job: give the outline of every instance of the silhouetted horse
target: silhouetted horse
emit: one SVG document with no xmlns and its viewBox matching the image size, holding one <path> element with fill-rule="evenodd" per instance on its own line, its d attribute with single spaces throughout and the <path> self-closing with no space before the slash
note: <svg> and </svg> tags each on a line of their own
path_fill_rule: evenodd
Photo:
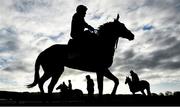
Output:
<svg viewBox="0 0 180 107">
<path fill-rule="evenodd" d="M 54 87 L 64 70 L 64 66 L 85 71 L 95 72 L 97 75 L 97 80 L 98 84 L 99 94 L 102 95 L 103 91 L 103 78 L 104 76 L 111 80 L 115 83 L 113 90 L 111 94 L 115 94 L 119 83 L 119 80 L 110 72 L 108 68 L 112 65 L 114 53 L 115 50 L 118 42 L 118 38 L 120 37 L 125 38 L 129 40 L 133 40 L 134 39 L 134 35 L 126 28 L 124 24 L 118 21 L 119 17 L 119 14 L 116 19 L 115 18 L 113 22 L 104 23 L 106 24 L 100 26 L 98 30 L 98 34 L 97 39 L 93 40 L 95 41 L 90 44 L 93 45 L 89 48 L 89 54 L 85 55 L 83 55 L 75 60 L 76 59 L 71 59 L 69 56 L 69 52 L 70 50 L 68 45 L 62 45 L 60 44 L 54 45 L 48 48 L 42 52 L 40 54 L 37 58 L 35 65 L 35 71 L 34 82 L 31 84 L 27 85 L 28 88 L 34 87 L 37 83 L 38 84 L 41 92 L 44 93 L 43 85 L 51 76 L 52 78 L 48 87 L 48 93 L 52 93 Z M 40 79 L 39 74 L 40 65 L 41 65 L 44 71 L 44 73 L 42 77 Z M 86 46 L 83 48 L 87 48 Z"/>
<path fill-rule="evenodd" d="M 147 92 L 147 95 L 150 96 L 151 96 L 150 87 L 150 86 L 149 82 L 148 82 L 144 80 L 139 81 L 139 83 L 135 84 L 134 85 L 129 77 L 126 77 L 125 84 L 128 84 L 129 86 L 130 91 L 133 93 L 133 96 L 136 92 L 141 91 L 142 94 L 145 95 L 146 95 L 144 91 L 146 88 Z"/>
<path fill-rule="evenodd" d="M 61 95 L 65 96 L 66 97 L 73 97 L 71 96 L 78 97 L 82 97 L 83 96 L 83 92 L 79 89 L 76 89 L 70 90 L 66 87 L 65 89 L 62 84 L 56 88 L 56 90 L 60 89 L 61 91 Z"/>
</svg>

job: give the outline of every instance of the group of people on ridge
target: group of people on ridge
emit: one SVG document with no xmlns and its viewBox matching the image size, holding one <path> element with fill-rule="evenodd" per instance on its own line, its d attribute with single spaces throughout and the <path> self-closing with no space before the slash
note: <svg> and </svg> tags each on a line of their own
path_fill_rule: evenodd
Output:
<svg viewBox="0 0 180 107">
<path fill-rule="evenodd" d="M 94 83 L 93 79 L 91 79 L 90 75 L 86 75 L 87 84 L 87 88 L 88 94 L 89 96 L 93 96 L 94 92 Z M 61 92 L 68 91 L 66 90 L 71 91 L 72 91 L 72 85 L 71 80 L 68 80 L 68 86 L 64 83 L 66 82 L 64 82 L 57 87 L 58 90 L 60 86 L 62 86 L 61 91 Z M 139 78 L 137 74 L 132 70 L 130 72 L 130 76 L 131 74 L 133 84 L 136 84 L 137 85 L 139 81 Z"/>
<path fill-rule="evenodd" d="M 91 96 L 94 94 L 94 83 L 93 79 L 91 79 L 90 75 L 88 75 L 86 76 L 87 82 L 87 87 L 88 95 Z M 72 91 L 72 85 L 71 80 L 68 80 L 68 86 L 64 83 L 66 82 L 64 82 L 57 87 L 56 89 L 61 89 L 61 92 L 66 92 L 64 93 Z"/>
</svg>

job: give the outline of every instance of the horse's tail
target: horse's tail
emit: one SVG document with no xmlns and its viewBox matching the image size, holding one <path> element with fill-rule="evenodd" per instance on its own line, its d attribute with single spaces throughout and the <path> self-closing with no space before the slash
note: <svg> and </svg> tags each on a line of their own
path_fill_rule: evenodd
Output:
<svg viewBox="0 0 180 107">
<path fill-rule="evenodd" d="M 37 57 L 35 64 L 35 69 L 34 82 L 28 85 L 27 84 L 27 88 L 31 88 L 37 85 L 39 80 L 39 76 L 40 62 L 40 57 L 38 55 L 38 59 Z"/>
</svg>

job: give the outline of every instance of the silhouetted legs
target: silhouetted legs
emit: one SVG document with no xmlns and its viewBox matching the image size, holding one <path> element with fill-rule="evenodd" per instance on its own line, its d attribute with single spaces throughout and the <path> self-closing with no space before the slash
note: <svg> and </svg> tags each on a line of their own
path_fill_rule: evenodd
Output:
<svg viewBox="0 0 180 107">
<path fill-rule="evenodd" d="M 52 77 L 51 81 L 48 87 L 48 93 L 52 93 L 54 87 L 63 71 L 64 71 L 64 67 L 59 67 L 57 70 L 57 67 L 50 65 L 52 66 L 42 66 L 42 67 L 44 71 L 44 72 L 43 76 L 39 79 L 39 83 L 38 83 L 40 91 L 42 92 L 40 93 L 44 93 L 43 84 L 44 86 L 45 81 L 46 81 L 51 77 Z M 60 70 L 62 71 L 59 71 Z"/>
<path fill-rule="evenodd" d="M 142 91 L 141 89 L 141 92 L 145 97 L 146 95 L 143 89 Z"/>
<path fill-rule="evenodd" d="M 44 82 L 50 78 L 52 76 L 47 72 L 45 71 L 43 75 L 39 80 L 39 83 L 38 83 L 40 91 L 42 92 L 40 93 L 44 93 L 44 89 L 43 88 Z"/>
<path fill-rule="evenodd" d="M 57 82 L 59 78 L 64 70 L 64 68 L 61 68 L 61 69 L 60 73 L 59 70 L 55 69 L 54 68 L 55 72 L 54 70 L 51 81 L 48 87 L 48 93 L 52 93 L 53 90 L 55 85 Z"/>
<path fill-rule="evenodd" d="M 148 83 L 148 88 L 146 89 L 147 91 L 147 95 L 150 96 L 151 96 L 150 85 Z"/>
<path fill-rule="evenodd" d="M 103 91 L 103 73 L 97 72 L 97 81 L 98 85 L 99 95 L 102 95 Z"/>
<path fill-rule="evenodd" d="M 119 82 L 118 78 L 116 78 L 108 69 L 106 70 L 105 70 L 101 72 L 102 71 L 97 72 L 97 80 L 99 92 L 99 95 L 102 95 L 103 91 L 103 76 L 104 76 L 113 81 L 114 81 L 115 84 L 113 90 L 111 94 L 114 95 L 115 95 L 117 88 L 119 84 Z"/>
<path fill-rule="evenodd" d="M 111 95 L 115 95 L 117 88 L 119 84 L 119 81 L 117 77 L 115 77 L 108 69 L 104 72 L 104 76 L 113 81 L 114 81 L 115 84 L 112 92 Z"/>
<path fill-rule="evenodd" d="M 151 96 L 150 87 L 147 89 L 147 95 L 150 96 Z"/>
</svg>

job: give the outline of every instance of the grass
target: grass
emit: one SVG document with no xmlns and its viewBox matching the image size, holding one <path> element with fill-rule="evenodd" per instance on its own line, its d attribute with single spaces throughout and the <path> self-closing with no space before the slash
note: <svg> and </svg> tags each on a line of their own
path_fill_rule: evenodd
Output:
<svg viewBox="0 0 180 107">
<path fill-rule="evenodd" d="M 19 93 L 21 92 L 16 92 L 0 91 L 0 105 L 6 106 L 7 105 L 11 106 L 12 105 L 28 105 L 33 106 L 35 105 L 40 106 L 38 105 L 45 106 L 62 105 L 67 106 L 65 105 L 70 106 L 74 105 L 77 106 L 95 106 L 93 105 L 100 106 L 135 106 L 155 106 L 153 105 L 160 106 L 175 106 L 180 105 L 180 102 L 178 101 L 180 98 L 180 96 L 179 95 L 175 96 L 143 96 L 138 94 L 136 95 L 121 94 L 112 96 L 112 95 L 107 94 L 102 96 L 96 95 L 92 96 L 94 97 L 89 97 L 89 96 L 85 94 L 82 96 L 71 96 L 73 95 L 66 96 L 68 95 L 64 96 L 62 94 L 58 93 L 49 94 L 33 93 L 25 92 Z"/>
</svg>

